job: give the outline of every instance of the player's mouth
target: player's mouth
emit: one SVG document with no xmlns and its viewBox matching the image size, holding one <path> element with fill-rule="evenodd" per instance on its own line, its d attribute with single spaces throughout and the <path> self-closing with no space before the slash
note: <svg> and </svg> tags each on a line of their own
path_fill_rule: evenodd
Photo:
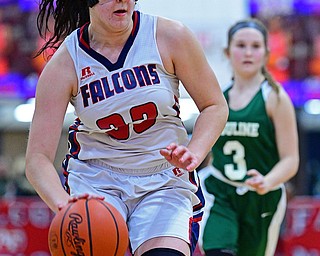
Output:
<svg viewBox="0 0 320 256">
<path fill-rule="evenodd" d="M 122 9 L 114 11 L 115 14 L 124 14 L 128 12 L 124 9 Z"/>
</svg>

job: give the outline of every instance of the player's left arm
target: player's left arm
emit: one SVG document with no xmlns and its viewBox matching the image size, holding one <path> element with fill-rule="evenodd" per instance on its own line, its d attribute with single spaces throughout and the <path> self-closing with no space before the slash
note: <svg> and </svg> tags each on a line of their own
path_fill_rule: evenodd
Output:
<svg viewBox="0 0 320 256">
<path fill-rule="evenodd" d="M 249 185 L 254 186 L 259 194 L 264 194 L 279 185 L 289 180 L 297 173 L 299 164 L 299 154 L 298 137 L 297 124 L 294 107 L 290 98 L 283 88 L 281 88 L 278 96 L 273 90 L 267 100 L 267 111 L 273 122 L 275 129 L 277 147 L 279 152 L 280 160 L 264 178 L 254 170 L 249 171 L 247 175 L 251 175 L 255 178 L 252 181 L 248 180 Z M 258 180 L 260 180 L 260 185 L 258 181 Z"/>
</svg>

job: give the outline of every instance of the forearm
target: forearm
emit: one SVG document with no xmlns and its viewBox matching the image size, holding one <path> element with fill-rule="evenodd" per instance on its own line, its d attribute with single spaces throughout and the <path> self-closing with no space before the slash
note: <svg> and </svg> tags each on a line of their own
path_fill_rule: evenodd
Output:
<svg viewBox="0 0 320 256">
<path fill-rule="evenodd" d="M 228 109 L 226 105 L 223 104 L 219 105 L 213 105 L 206 108 L 201 112 L 196 121 L 193 131 L 191 140 L 188 146 L 189 149 L 196 154 L 201 162 L 206 156 L 219 137 L 225 126 L 227 120 L 228 114 Z"/>
<path fill-rule="evenodd" d="M 265 177 L 265 180 L 268 185 L 272 188 L 279 186 L 279 185 L 288 181 L 293 177 L 294 177 L 298 170 L 299 160 L 297 157 L 291 156 L 292 157 L 287 157 L 279 161 L 273 168 Z"/>
<path fill-rule="evenodd" d="M 33 156 L 27 158 L 26 171 L 26 175 L 29 181 L 43 201 L 47 204 L 49 208 L 55 212 L 59 211 L 58 210 L 58 206 L 62 204 L 67 204 L 69 196 L 63 188 L 61 181 L 57 172 L 53 165 L 44 155 L 40 154 L 36 154 Z"/>
</svg>

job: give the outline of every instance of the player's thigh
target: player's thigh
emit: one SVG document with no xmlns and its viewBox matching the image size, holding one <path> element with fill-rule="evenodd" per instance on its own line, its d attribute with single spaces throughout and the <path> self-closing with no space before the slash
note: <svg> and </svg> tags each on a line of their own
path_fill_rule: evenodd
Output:
<svg viewBox="0 0 320 256">
<path fill-rule="evenodd" d="M 183 188 L 177 188 L 173 189 L 164 189 L 150 193 L 142 199 L 131 214 L 128 223 L 130 237 L 132 250 L 134 251 L 148 241 L 157 237 L 169 237 L 164 240 L 158 239 L 156 241 L 166 242 L 167 240 L 171 241 L 170 237 L 175 237 L 179 238 L 187 244 L 191 243 L 190 238 L 190 234 L 192 227 L 190 220 L 193 218 L 192 203 L 191 197 L 195 195 L 191 191 Z"/>
<path fill-rule="evenodd" d="M 227 249 L 236 250 L 238 238 L 239 228 L 238 217 L 238 213 L 234 206 L 233 202 L 236 200 L 235 188 L 213 177 L 209 178 L 211 179 L 206 180 L 206 184 L 210 189 L 214 196 L 213 206 L 211 208 L 205 224 L 203 233 L 202 238 L 203 248 L 204 250 L 219 249 Z"/>
<path fill-rule="evenodd" d="M 237 215 L 232 209 L 223 207 L 219 204 L 216 200 L 214 205 L 207 220 L 204 228 L 203 237 L 203 250 L 218 249 L 227 249 L 236 250 L 238 238 L 239 226 L 237 222 Z"/>
<path fill-rule="evenodd" d="M 284 217 L 286 206 L 285 190 L 281 189 L 270 192 L 264 196 L 260 196 L 254 193 L 250 193 L 248 200 L 252 203 L 245 209 L 251 213 L 247 215 L 245 210 L 243 210 L 242 221 L 246 224 L 242 226 L 239 237 L 238 256 L 258 256 L 273 255 L 277 244 L 280 227 Z"/>
</svg>

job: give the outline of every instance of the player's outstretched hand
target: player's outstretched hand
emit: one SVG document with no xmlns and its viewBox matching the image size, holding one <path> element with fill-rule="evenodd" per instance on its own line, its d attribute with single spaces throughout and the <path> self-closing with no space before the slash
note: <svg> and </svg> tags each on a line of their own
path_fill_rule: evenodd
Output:
<svg viewBox="0 0 320 256">
<path fill-rule="evenodd" d="M 199 160 L 196 156 L 196 155 L 191 152 L 186 146 L 178 145 L 176 143 L 172 143 L 164 149 L 160 149 L 160 154 L 172 165 L 190 172 L 194 170 L 199 164 Z"/>
</svg>

